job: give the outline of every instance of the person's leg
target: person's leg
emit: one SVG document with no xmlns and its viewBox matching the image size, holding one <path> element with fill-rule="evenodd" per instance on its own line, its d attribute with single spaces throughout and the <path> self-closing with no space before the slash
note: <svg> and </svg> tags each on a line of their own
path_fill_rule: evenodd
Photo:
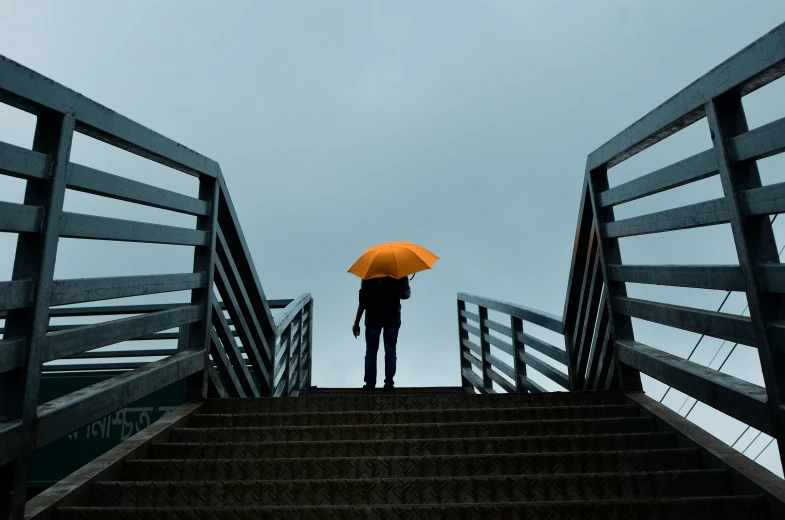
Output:
<svg viewBox="0 0 785 520">
<path fill-rule="evenodd" d="M 365 375 L 364 379 L 367 388 L 375 388 L 377 372 L 377 356 L 382 328 L 376 320 L 370 319 L 366 314 L 365 323 L 365 336 L 366 344 L 365 367 Z"/>
<path fill-rule="evenodd" d="M 388 321 L 384 329 L 385 370 L 385 380 L 384 387 L 390 389 L 394 387 L 394 378 L 396 371 L 397 357 L 396 350 L 398 335 L 401 323 L 400 317 L 396 317 Z"/>
</svg>

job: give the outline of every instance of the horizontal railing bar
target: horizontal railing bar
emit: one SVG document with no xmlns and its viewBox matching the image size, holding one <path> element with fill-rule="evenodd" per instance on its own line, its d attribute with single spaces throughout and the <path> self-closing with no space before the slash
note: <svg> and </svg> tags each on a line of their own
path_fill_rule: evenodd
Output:
<svg viewBox="0 0 785 520">
<path fill-rule="evenodd" d="M 4 142 L 0 142 L 0 174 L 8 175 L 19 178 L 26 179 L 48 179 L 51 177 L 49 156 L 45 154 L 33 151 Z"/>
<path fill-rule="evenodd" d="M 497 357 L 489 354 L 488 359 L 489 364 L 507 376 L 514 380 L 515 380 L 515 373 L 514 368 L 510 366 L 506 363 Z"/>
<path fill-rule="evenodd" d="M 195 176 L 204 175 L 215 178 L 220 176 L 220 170 L 216 162 L 152 130 L 141 125 L 34 71 L 0 55 L 0 101 L 37 115 L 43 107 L 57 112 L 72 114 L 76 120 L 76 130 L 97 139 L 141 156 Z"/>
<path fill-rule="evenodd" d="M 718 169 L 714 150 L 710 149 L 640 177 L 617 186 L 599 194 L 599 206 L 604 207 L 616 205 L 628 202 L 674 188 L 709 177 L 717 173 Z"/>
<path fill-rule="evenodd" d="M 558 370 L 530 354 L 522 350 L 519 354 L 520 360 L 529 367 L 539 372 L 552 381 L 568 390 L 570 389 L 569 379 L 567 375 L 559 371 Z"/>
<path fill-rule="evenodd" d="M 477 357 L 471 354 L 467 351 L 464 351 L 463 354 L 464 359 L 465 359 L 477 367 L 481 370 L 482 370 L 482 361 Z"/>
<path fill-rule="evenodd" d="M 483 335 L 483 339 L 493 346 L 512 356 L 514 355 L 514 349 L 512 345 L 508 343 L 501 339 L 487 333 Z"/>
<path fill-rule="evenodd" d="M 481 333 L 479 328 L 474 326 L 467 323 L 460 323 L 460 328 L 480 338 L 481 334 Z"/>
<path fill-rule="evenodd" d="M 458 293 L 458 299 L 467 303 L 475 304 L 485 308 L 515 317 L 558 333 L 563 333 L 562 317 L 549 313 L 511 303 L 491 299 L 465 293 Z"/>
<path fill-rule="evenodd" d="M 732 291 L 745 291 L 744 279 L 739 266 L 735 265 L 608 265 L 609 279 L 616 281 L 635 283 Z"/>
<path fill-rule="evenodd" d="M 729 154 L 733 161 L 743 161 L 753 159 L 762 159 L 781 152 L 785 150 L 785 117 L 769 123 L 734 137 L 728 140 L 728 145 Z"/>
<path fill-rule="evenodd" d="M 55 280 L 52 286 L 51 305 L 55 306 L 94 301 L 136 296 L 188 290 L 205 287 L 206 279 L 205 273 L 186 273 L 182 274 L 152 275 Z"/>
<path fill-rule="evenodd" d="M 18 459 L 22 444 L 22 420 L 9 421 L 0 422 L 0 467 L 4 466 L 9 462 Z"/>
<path fill-rule="evenodd" d="M 276 335 L 281 334 L 302 309 L 310 302 L 312 296 L 308 293 L 305 293 L 296 298 L 289 303 L 279 315 L 275 317 Z"/>
<path fill-rule="evenodd" d="M 486 372 L 488 376 L 493 382 L 497 384 L 508 393 L 515 393 L 515 387 L 511 383 L 506 380 L 499 374 L 492 369 L 488 368 Z"/>
<path fill-rule="evenodd" d="M 513 332 L 511 327 L 502 324 L 492 320 L 488 319 L 483 320 L 483 324 L 490 329 L 500 333 L 512 339 Z"/>
<path fill-rule="evenodd" d="M 763 432 L 771 435 L 773 431 L 766 405 L 766 390 L 759 386 L 634 341 L 616 341 L 616 351 L 619 361 L 640 371 L 690 396 Z"/>
<path fill-rule="evenodd" d="M 109 370 L 130 370 L 150 364 L 152 361 L 119 361 L 99 363 L 77 363 L 61 364 L 45 364 L 42 368 L 42 372 L 78 372 Z"/>
<path fill-rule="evenodd" d="M 785 70 L 773 68 L 785 61 L 785 47 L 779 43 L 785 39 L 785 24 L 781 24 L 685 88 L 624 130 L 590 154 L 587 163 L 588 170 L 593 170 L 602 165 L 613 166 L 634 155 L 705 116 L 704 106 L 707 101 L 731 90 L 740 89 L 742 94 L 748 93 L 780 77 Z"/>
<path fill-rule="evenodd" d="M 468 339 L 462 339 L 461 344 L 476 354 L 481 357 L 482 355 L 482 349 L 477 345 Z"/>
<path fill-rule="evenodd" d="M 693 228 L 727 223 L 729 219 L 724 198 L 720 198 L 707 201 L 676 208 L 602 224 L 603 236 L 607 238 L 617 238 Z"/>
<path fill-rule="evenodd" d="M 535 337 L 525 333 L 517 333 L 517 340 L 524 345 L 533 349 L 560 363 L 567 365 L 568 361 L 566 352 Z"/>
<path fill-rule="evenodd" d="M 22 337 L 21 338 L 7 339 L 0 340 L 0 374 L 22 366 L 26 358 L 26 338 Z"/>
<path fill-rule="evenodd" d="M 479 322 L 479 315 L 465 310 L 461 310 L 460 313 L 461 316 L 475 322 Z"/>
<path fill-rule="evenodd" d="M 27 205 L 0 201 L 0 232 L 23 233 L 35 233 L 40 232 L 44 213 L 42 209 L 38 206 Z"/>
<path fill-rule="evenodd" d="M 38 431 L 37 446 L 42 447 L 135 401 L 199 371 L 204 368 L 204 352 L 197 350 L 187 350 L 164 359 L 150 363 L 145 366 L 100 382 L 75 392 L 50 401 L 38 407 Z"/>
<path fill-rule="evenodd" d="M 469 383 L 479 390 L 480 392 L 484 392 L 482 378 L 479 377 L 474 371 L 469 368 L 462 368 L 462 374 L 465 379 L 469 381 Z"/>
<path fill-rule="evenodd" d="M 547 392 L 547 390 L 534 381 L 527 377 L 522 375 L 523 376 L 519 376 L 519 385 L 526 389 L 530 392 L 535 393 L 543 393 Z"/>
<path fill-rule="evenodd" d="M 60 224 L 60 236 L 70 238 L 164 244 L 194 246 L 203 246 L 207 244 L 208 236 L 206 231 L 157 224 L 74 213 L 63 212 Z"/>
<path fill-rule="evenodd" d="M 777 214 L 785 212 L 785 183 L 778 183 L 740 192 L 740 199 L 742 211 L 746 215 L 764 215 Z"/>
<path fill-rule="evenodd" d="M 754 346 L 752 330 L 750 318 L 743 316 L 679 306 L 624 297 L 614 298 L 616 312 L 632 317 L 693 332 L 750 346 Z"/>
<path fill-rule="evenodd" d="M 170 348 L 160 349 L 138 349 L 125 351 L 119 350 L 105 351 L 101 352 L 91 351 L 75 354 L 61 359 L 82 359 L 105 358 L 109 358 L 126 357 L 130 358 L 135 357 L 154 357 L 171 355 L 177 352 L 176 345 Z"/>
<path fill-rule="evenodd" d="M 782 353 L 785 353 L 785 320 L 781 320 L 767 323 L 772 340 L 771 346 L 776 350 Z"/>
<path fill-rule="evenodd" d="M 211 203 L 196 198 L 187 196 L 174 191 L 167 190 L 84 166 L 74 163 L 69 163 L 68 168 L 67 187 L 74 190 L 92 194 L 177 212 L 198 216 L 209 215 Z"/>
<path fill-rule="evenodd" d="M 759 272 L 764 286 L 768 291 L 778 293 L 785 293 L 785 264 L 771 264 L 765 263 L 763 264 L 759 264 Z"/>
<path fill-rule="evenodd" d="M 104 346 L 130 340 L 145 335 L 191 323 L 204 318 L 204 310 L 202 305 L 187 305 L 182 307 L 150 314 L 109 321 L 93 325 L 88 325 L 75 329 L 49 333 L 46 337 L 44 352 L 44 361 L 55 360 Z"/>
<path fill-rule="evenodd" d="M 32 305 L 34 285 L 32 281 L 28 279 L 20 280 L 6 282 L 0 282 L 0 310 L 9 310 L 27 307 Z"/>
</svg>

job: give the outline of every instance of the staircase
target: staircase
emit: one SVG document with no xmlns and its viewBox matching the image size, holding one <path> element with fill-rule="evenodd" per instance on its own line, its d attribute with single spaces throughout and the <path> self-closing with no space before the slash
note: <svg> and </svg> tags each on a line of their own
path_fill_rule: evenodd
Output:
<svg viewBox="0 0 785 520">
<path fill-rule="evenodd" d="M 299 398 L 206 400 L 188 419 L 186 426 L 174 428 L 168 441 L 151 445 L 144 459 L 123 461 L 119 480 L 93 482 L 88 505 L 58 508 L 59 518 L 87 520 L 115 518 L 149 520 L 159 519 L 344 518 L 680 518 L 769 518 L 768 503 L 761 490 L 740 490 L 734 473 L 698 447 L 687 445 L 676 432 L 666 428 L 630 395 L 614 392 L 471 395 L 459 388 L 402 389 L 392 393 L 313 389 Z"/>
</svg>

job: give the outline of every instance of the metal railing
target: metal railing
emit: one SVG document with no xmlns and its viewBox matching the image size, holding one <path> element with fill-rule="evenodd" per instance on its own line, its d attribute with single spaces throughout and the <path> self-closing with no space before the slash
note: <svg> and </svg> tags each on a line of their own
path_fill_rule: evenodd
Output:
<svg viewBox="0 0 785 520">
<path fill-rule="evenodd" d="M 770 216 L 785 212 L 785 183 L 762 185 L 756 161 L 785 151 L 785 118 L 749 130 L 741 98 L 785 74 L 785 27 L 784 23 L 690 85 L 588 156 L 563 319 L 570 390 L 619 388 L 630 391 L 641 390 L 641 371 L 719 411 L 777 439 L 781 448 L 785 439 L 785 266 L 780 264 Z M 629 265 L 622 263 L 619 238 L 723 224 L 731 228 L 738 260 L 738 265 Z M 635 318 L 757 348 L 765 388 L 636 341 L 631 319 Z M 622 184 L 610 188 L 608 170 L 705 116 L 714 146 L 695 155 Z M 744 292 L 749 306 L 749 317 L 633 298 L 627 295 L 627 283 Z M 614 217 L 615 206 L 715 176 L 720 179 L 724 196 L 712 200 L 620 220 Z M 478 387 L 487 387 L 489 375 L 481 381 L 466 377 L 466 337 L 461 337 L 463 378 Z M 494 365 L 484 343 L 479 350 L 483 375 Z M 466 298 L 459 295 L 459 313 L 468 318 L 461 305 Z M 517 365 L 510 373 L 518 378 L 523 372 Z M 465 323 L 460 323 L 462 336 L 466 330 Z"/>
<path fill-rule="evenodd" d="M 0 202 L 0 232 L 19 234 L 11 281 L 0 283 L 0 310 L 5 321 L 0 348 L 0 517 L 22 517 L 31 452 L 172 383 L 186 378 L 187 397 L 239 397 L 296 395 L 310 383 L 313 302 L 309 294 L 284 302 L 268 302 L 262 289 L 220 169 L 217 163 L 128 119 L 0 55 L 0 102 L 37 116 L 32 150 L 0 142 L 0 173 L 27 181 L 23 204 Z M 62 238 L 166 244 L 194 247 L 192 273 L 76 279 L 54 279 L 58 240 Z M 199 178 L 199 197 L 189 196 L 70 162 L 70 152 L 75 131 Z M 86 366 L 86 358 L 131 357 L 165 356 L 148 364 L 140 361 L 105 363 L 102 368 L 129 368 L 124 373 L 44 404 L 37 401 L 43 364 L 60 359 L 74 360 L 69 367 L 99 369 L 97 365 Z M 66 189 L 196 216 L 196 228 L 186 228 L 63 211 Z M 63 306 L 169 292 L 190 291 L 190 302 L 168 305 L 73 307 Z M 99 348 L 130 340 L 169 339 L 177 337 L 177 348 L 142 352 L 116 349 L 110 356 Z M 52 316 L 130 316 L 79 326 L 49 326 Z M 274 321 L 270 307 L 284 307 L 278 319 Z"/>
</svg>

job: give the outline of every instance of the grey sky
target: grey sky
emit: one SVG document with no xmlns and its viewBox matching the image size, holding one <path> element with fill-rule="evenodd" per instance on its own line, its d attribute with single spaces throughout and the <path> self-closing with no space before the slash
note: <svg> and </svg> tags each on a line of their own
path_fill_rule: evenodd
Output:
<svg viewBox="0 0 785 520">
<path fill-rule="evenodd" d="M 0 53 L 220 162 L 268 298 L 285 298 L 309 291 L 315 297 L 314 385 L 361 386 L 364 344 L 350 335 L 360 281 L 345 271 L 368 246 L 391 240 L 412 240 L 442 257 L 435 269 L 414 278 L 411 300 L 405 303 L 398 358 L 398 385 L 456 385 L 459 381 L 455 294 L 462 290 L 562 313 L 586 155 L 717 64 L 785 20 L 785 1 L 695 1 L 323 2 L 6 2 L 0 22 Z M 56 276 L 71 277 L 190 271 L 188 248 L 118 244 L 89 245 L 97 256 L 86 261 L 84 243 L 62 240 Z M 622 240 L 624 260 L 630 263 L 736 263 L 729 229 L 720 227 Z M 196 180 L 81 136 L 74 144 L 74 161 L 195 195 Z M 706 123 L 701 122 L 610 172 L 616 184 L 710 147 Z M 193 224 L 189 218 L 71 193 L 65 204 L 78 211 L 182 225 Z M 619 210 L 619 216 L 635 215 L 719 196 L 716 178 Z M 785 115 L 782 84 L 776 83 L 753 95 L 746 105 L 752 127 Z M 724 295 L 714 292 L 632 287 L 631 295 L 716 309 Z M 642 341 L 685 356 L 698 337 L 636 322 L 636 333 Z M 0 140 L 30 146 L 34 120 L 0 105 Z M 733 375 L 762 383 L 755 353 L 741 347 L 727 368 Z M 741 427 L 708 411 L 697 410 L 690 418 L 723 427 L 713 433 L 731 442 Z M 0 236 L 0 280 L 10 279 L 13 238 Z M 0 178 L 0 199 L 20 202 L 23 183 Z M 722 342 L 706 340 L 697 360 L 706 364 Z M 775 159 L 760 167 L 769 183 L 785 163 Z M 728 312 L 741 312 L 745 304 L 742 296 L 729 302 Z M 768 453 L 760 459 L 779 472 L 777 458 Z M 785 222 L 776 222 L 775 233 L 785 239 Z M 662 387 L 647 382 L 647 388 L 658 398 Z M 678 409 L 680 393 L 671 395 Z"/>
</svg>

